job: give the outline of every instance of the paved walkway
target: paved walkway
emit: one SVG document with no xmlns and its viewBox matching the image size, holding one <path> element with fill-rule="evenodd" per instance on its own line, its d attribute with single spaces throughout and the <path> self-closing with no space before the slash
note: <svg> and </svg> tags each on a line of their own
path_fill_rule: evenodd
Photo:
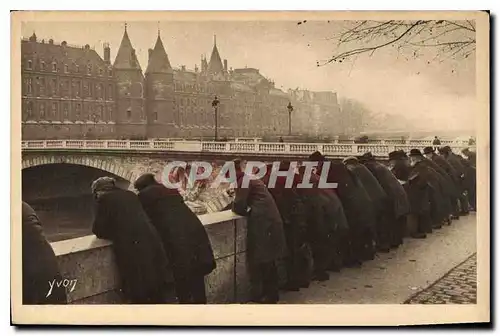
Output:
<svg viewBox="0 0 500 336">
<path fill-rule="evenodd" d="M 432 285 L 423 291 L 414 296 L 405 302 L 409 304 L 444 304 L 448 303 L 453 304 L 475 304 L 477 299 L 477 260 L 475 254 L 463 263 L 453 269 L 447 274 Z"/>
<path fill-rule="evenodd" d="M 388 253 L 378 254 L 375 260 L 366 262 L 359 268 L 344 268 L 338 273 L 330 273 L 330 280 L 322 282 L 313 282 L 310 287 L 299 292 L 288 292 L 280 294 L 280 303 L 293 304 L 302 304 L 306 303 L 317 304 L 402 304 L 427 288 L 446 275 L 457 266 L 461 264 L 476 253 L 476 217 L 474 213 L 455 222 L 451 225 L 435 231 L 425 239 L 416 239 L 406 238 L 403 246 Z M 434 287 L 434 291 L 448 284 L 450 289 L 445 291 L 446 295 L 453 296 L 456 302 L 458 296 L 450 291 L 460 290 L 456 285 L 450 284 L 450 280 L 462 276 L 464 272 L 468 277 L 463 285 L 466 291 L 472 291 L 474 282 L 471 275 L 475 273 L 475 267 L 469 267 L 470 263 L 464 263 L 466 270 L 460 268 L 438 286 Z M 436 301 L 443 301 L 441 294 Z M 468 294 L 468 298 L 472 299 L 472 294 Z"/>
</svg>

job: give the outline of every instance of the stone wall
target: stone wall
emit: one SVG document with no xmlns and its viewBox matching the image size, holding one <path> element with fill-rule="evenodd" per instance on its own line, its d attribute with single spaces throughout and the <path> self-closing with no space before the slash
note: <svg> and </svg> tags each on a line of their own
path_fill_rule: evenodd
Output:
<svg viewBox="0 0 500 336">
<path fill-rule="evenodd" d="M 73 304 L 102 304 L 123 303 L 118 291 L 120 282 L 118 277 L 110 241 L 98 239 L 94 235 L 52 243 L 52 246 L 58 259 L 63 278 L 77 281 L 73 291 L 68 293 L 68 301 Z M 250 286 L 246 263 L 246 219 L 230 211 L 216 213 L 199 216 L 209 236 L 217 263 L 217 268 L 206 278 L 207 296 L 209 303 L 236 303 L 248 301 L 250 293 Z"/>
</svg>

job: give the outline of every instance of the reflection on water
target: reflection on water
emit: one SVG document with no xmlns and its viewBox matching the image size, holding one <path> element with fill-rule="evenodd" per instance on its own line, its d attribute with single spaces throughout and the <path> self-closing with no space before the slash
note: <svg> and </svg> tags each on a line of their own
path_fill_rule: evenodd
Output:
<svg viewBox="0 0 500 336">
<path fill-rule="evenodd" d="M 43 200 L 27 201 L 35 210 L 42 222 L 44 232 L 48 240 L 52 242 L 79 237 L 92 234 L 92 222 L 94 217 L 93 212 L 94 203 L 92 195 L 83 195 L 76 197 L 66 197 L 49 199 Z"/>
</svg>

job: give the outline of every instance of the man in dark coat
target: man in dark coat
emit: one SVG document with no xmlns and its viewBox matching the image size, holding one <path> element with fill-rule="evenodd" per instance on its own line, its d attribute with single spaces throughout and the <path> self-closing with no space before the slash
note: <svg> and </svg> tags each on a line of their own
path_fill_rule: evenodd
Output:
<svg viewBox="0 0 500 336">
<path fill-rule="evenodd" d="M 379 182 L 388 197 L 385 208 L 385 217 L 388 224 L 388 231 L 386 234 L 389 245 L 393 248 L 396 248 L 403 243 L 404 229 L 406 225 L 406 217 L 409 211 L 409 204 L 406 193 L 400 182 L 398 180 L 386 166 L 381 163 L 376 161 L 374 156 L 369 152 L 361 156 L 361 161 Z"/>
<path fill-rule="evenodd" d="M 466 148 L 461 152 L 468 158 L 461 160 L 466 169 L 465 181 L 464 181 L 467 191 L 469 204 L 472 211 L 476 211 L 476 153 Z"/>
<path fill-rule="evenodd" d="M 369 196 L 362 184 L 354 174 L 350 172 L 344 164 L 340 162 L 328 161 L 322 156 L 319 157 L 313 153 L 308 160 L 318 162 L 318 167 L 317 174 L 321 176 L 322 169 L 326 167 L 326 162 L 330 163 L 326 179 L 328 183 L 337 183 L 337 187 L 335 190 L 341 201 L 348 224 L 350 233 L 350 238 L 349 245 L 345 246 L 343 255 L 345 266 L 359 266 L 373 248 L 374 233 L 376 226 L 376 221 L 374 208 Z"/>
<path fill-rule="evenodd" d="M 319 178 L 316 174 L 312 173 L 308 181 L 305 180 L 305 166 L 299 168 L 299 172 L 296 179 L 297 189 L 298 193 L 305 205 L 307 222 L 308 227 L 307 236 L 308 242 L 311 247 L 314 261 L 314 280 L 323 281 L 330 279 L 327 270 L 339 271 L 341 266 L 339 239 L 344 236 L 346 227 L 346 220 L 340 202 L 336 196 L 332 191 L 318 188 Z M 299 186 L 306 183 L 312 184 L 312 188 L 303 188 Z"/>
<path fill-rule="evenodd" d="M 237 171 L 236 182 L 237 186 L 233 206 L 233 211 L 238 214 L 247 217 L 247 256 L 250 268 L 253 296 L 253 301 L 268 304 L 279 302 L 279 282 L 277 270 L 277 261 L 287 256 L 287 252 L 286 241 L 281 216 L 274 200 L 264 183 L 258 179 L 254 179 L 250 180 L 248 186 L 241 186 L 245 175 L 242 171 Z"/>
<path fill-rule="evenodd" d="M 53 250 L 43 233 L 41 222 L 36 213 L 31 206 L 22 201 L 22 290 L 23 305 L 34 304 L 38 305 L 49 304 L 66 304 L 67 300 L 66 291 L 64 286 L 58 286 L 63 280 L 61 276 L 57 259 Z"/>
<path fill-rule="evenodd" d="M 386 214 L 389 200 L 388 196 L 380 184 L 375 177 L 365 165 L 361 164 L 357 158 L 353 157 L 349 157 L 343 160 L 343 161 L 346 166 L 361 182 L 369 195 L 374 208 L 376 219 L 376 235 L 377 249 L 382 252 L 389 252 L 391 243 L 389 238 L 392 227 L 388 227 L 389 223 Z"/>
<path fill-rule="evenodd" d="M 434 148 L 435 149 L 439 148 L 440 145 L 441 147 L 441 142 L 439 138 L 436 135 L 435 137 L 432 144 L 433 144 Z"/>
<path fill-rule="evenodd" d="M 469 211 L 469 205 L 467 197 L 467 188 L 468 180 L 470 172 L 467 168 L 463 163 L 460 156 L 452 152 L 451 148 L 448 146 L 442 147 L 441 153 L 450 164 L 455 170 L 458 174 L 459 183 L 460 189 L 460 195 L 459 199 L 460 203 L 460 215 L 468 215 Z"/>
<path fill-rule="evenodd" d="M 421 162 L 423 158 L 419 150 L 412 149 L 409 156 L 410 158 L 411 171 L 408 181 L 408 197 L 410 204 L 410 213 L 417 218 L 418 226 L 418 231 L 424 239 L 427 233 L 432 233 L 431 203 L 432 199 L 432 189 L 429 179 L 429 169 L 423 164 Z"/>
<path fill-rule="evenodd" d="M 431 213 L 432 225 L 433 229 L 438 229 L 442 227 L 442 225 L 449 216 L 450 207 L 449 207 L 447 187 L 445 182 L 438 172 L 432 167 L 432 163 L 426 158 L 423 155 L 419 149 L 412 149 L 409 154 L 415 162 L 416 160 L 416 165 L 423 166 L 418 168 L 423 172 L 425 171 L 425 175 L 430 187 Z"/>
<path fill-rule="evenodd" d="M 461 185 L 459 173 L 455 170 L 452 166 L 442 155 L 438 155 L 431 147 L 424 148 L 424 153 L 426 157 L 436 163 L 447 175 L 452 183 L 452 193 L 450 203 L 451 203 L 452 219 L 459 219 L 459 202 L 461 191 Z M 440 153 L 442 151 L 440 148 Z"/>
<path fill-rule="evenodd" d="M 126 299 L 133 304 L 158 304 L 165 303 L 168 290 L 172 287 L 173 278 L 169 263 L 160 237 L 144 211 L 138 198 L 133 192 L 118 188 L 115 184 L 115 180 L 109 177 L 101 177 L 92 183 L 92 191 L 96 200 L 96 210 L 92 231 L 98 238 L 107 239 L 113 242 L 112 246 L 121 282 L 121 289 Z"/>
<path fill-rule="evenodd" d="M 204 277 L 215 269 L 216 265 L 210 241 L 203 225 L 195 214 L 190 210 L 176 189 L 169 189 L 157 182 L 153 174 L 144 174 L 137 179 L 134 185 L 138 192 L 138 196 L 143 208 L 162 239 L 164 248 L 171 263 L 175 280 L 175 286 L 179 303 L 186 304 L 207 304 Z"/>
</svg>

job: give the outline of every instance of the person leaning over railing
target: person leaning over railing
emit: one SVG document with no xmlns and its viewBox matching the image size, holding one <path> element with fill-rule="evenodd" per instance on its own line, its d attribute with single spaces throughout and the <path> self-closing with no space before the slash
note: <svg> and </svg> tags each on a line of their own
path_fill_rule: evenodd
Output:
<svg viewBox="0 0 500 336">
<path fill-rule="evenodd" d="M 171 189 L 156 181 L 153 174 L 148 173 L 142 175 L 133 184 L 138 191 L 138 197 L 145 211 L 161 237 L 165 250 L 172 264 L 176 290 L 179 302 L 185 304 L 203 304 L 207 303 L 204 278 L 215 269 L 216 265 L 211 245 L 207 234 L 199 218 L 189 209 L 176 189 Z"/>
<path fill-rule="evenodd" d="M 166 303 L 172 290 L 173 282 L 171 263 L 168 259 L 157 231 L 151 223 L 138 198 L 132 191 L 121 189 L 116 186 L 114 178 L 102 177 L 93 182 L 91 188 L 96 201 L 96 208 L 92 231 L 98 238 L 112 240 L 112 246 L 121 282 L 121 289 L 127 302 L 133 304 L 157 304 Z"/>
<path fill-rule="evenodd" d="M 235 191 L 235 199 L 233 205 L 233 212 L 242 216 L 247 217 L 247 235 L 246 240 L 247 252 L 247 256 L 250 272 L 250 277 L 252 285 L 252 301 L 258 303 L 273 304 L 279 302 L 279 282 L 277 270 L 277 261 L 283 258 L 287 255 L 286 241 L 283 228 L 283 223 L 279 211 L 273 198 L 264 184 L 261 180 L 250 180 L 247 187 L 242 184 L 245 175 L 239 168 L 236 173 L 236 181 L 237 187 Z"/>
</svg>

